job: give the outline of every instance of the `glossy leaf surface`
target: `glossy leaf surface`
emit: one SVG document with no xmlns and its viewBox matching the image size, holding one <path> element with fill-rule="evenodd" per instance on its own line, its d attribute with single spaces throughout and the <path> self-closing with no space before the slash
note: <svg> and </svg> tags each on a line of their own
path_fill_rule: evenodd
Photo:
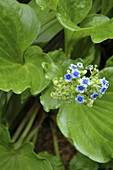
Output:
<svg viewBox="0 0 113 170">
<path fill-rule="evenodd" d="M 29 170 L 33 170 L 31 169 L 38 170 L 36 169 L 40 170 L 45 169 L 49 170 L 53 170 L 52 166 L 51 165 L 48 160 L 44 159 L 44 158 L 42 159 L 37 155 L 33 152 L 33 147 L 31 143 L 26 143 L 18 149 L 16 149 L 14 148 L 14 144 L 11 143 L 10 137 L 7 129 L 1 124 L 0 125 L 0 169 L 3 170 L 7 169 L 8 170 L 25 170 L 23 169 Z"/>
<path fill-rule="evenodd" d="M 61 103 L 62 102 L 57 99 L 53 99 L 50 94 L 52 94 L 50 93 L 54 91 L 54 86 L 53 88 L 52 82 L 49 86 L 49 87 L 46 88 L 42 93 L 40 97 L 40 101 L 43 106 L 45 111 L 48 112 L 51 110 L 49 109 L 58 109 L 60 107 Z"/>
<path fill-rule="evenodd" d="M 74 30 L 72 29 L 76 28 L 76 24 L 77 24 L 86 16 L 90 9 L 92 4 L 92 0 L 69 0 L 71 1 L 67 0 L 60 0 L 58 3 L 57 17 L 61 24 L 65 27 L 71 30 Z"/>
<path fill-rule="evenodd" d="M 51 9 L 55 10 L 57 6 L 57 1 L 59 0 L 36 0 L 36 2 L 43 10 L 48 7 Z"/>
<path fill-rule="evenodd" d="M 93 107 L 91 108 L 88 107 L 83 104 L 79 104 L 74 101 L 70 104 L 62 104 L 60 107 L 59 114 L 58 112 L 57 120 L 59 127 L 64 135 L 68 138 L 72 139 L 73 143 L 77 149 L 85 155 L 94 160 L 94 161 L 101 162 L 101 163 L 108 162 L 113 156 L 113 126 L 113 91 L 112 87 L 113 83 L 113 67 L 111 67 L 103 69 L 100 73 L 100 77 L 104 77 L 108 80 L 110 85 L 108 89 L 102 98 L 95 100 Z"/>
<path fill-rule="evenodd" d="M 41 26 L 40 31 L 37 37 L 33 43 L 33 44 L 40 45 L 41 47 L 45 45 L 48 42 L 59 32 L 63 29 L 62 25 L 59 23 L 56 17 L 56 15 L 55 11 L 53 11 L 48 8 L 47 8 L 43 10 L 41 10 L 41 9 L 37 4 L 35 1 L 36 0 L 32 0 L 31 2 L 30 0 L 29 6 L 30 4 L 30 8 L 31 6 L 35 12 L 36 12 L 37 16 L 39 19 L 41 23 Z"/>
<path fill-rule="evenodd" d="M 77 152 L 77 153 L 72 159 L 70 163 L 70 170 L 98 170 L 98 163 L 95 162 L 90 159 L 79 152 Z"/>
<path fill-rule="evenodd" d="M 29 46 L 33 41 L 36 37 L 38 33 L 40 28 L 40 24 L 38 18 L 33 10 L 28 5 L 24 5 L 17 2 L 13 0 L 5 1 L 1 0 L 3 1 L 0 1 L 0 11 L 2 15 L 0 17 L 1 20 L 0 25 L 0 66 L 1 70 L 0 75 L 0 89 L 7 91 L 12 90 L 16 93 L 20 93 L 26 89 L 31 87 L 31 92 L 32 94 L 36 94 L 43 90 L 46 86 L 47 86 L 48 82 L 45 78 L 43 73 L 43 69 L 41 65 L 41 63 L 44 61 L 48 62 L 48 58 L 42 51 L 39 47 L 29 47 Z M 30 16 L 28 19 L 28 15 Z"/>
</svg>

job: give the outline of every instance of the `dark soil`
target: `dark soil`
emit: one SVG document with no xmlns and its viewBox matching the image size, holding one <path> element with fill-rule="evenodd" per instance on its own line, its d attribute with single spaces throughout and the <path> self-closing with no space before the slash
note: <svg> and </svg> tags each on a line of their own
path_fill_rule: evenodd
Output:
<svg viewBox="0 0 113 170">
<path fill-rule="evenodd" d="M 58 142 L 59 151 L 61 158 L 62 161 L 64 165 L 66 170 L 69 170 L 69 163 L 72 157 L 75 155 L 76 151 L 75 149 L 70 143 L 62 134 L 59 129 L 56 125 L 56 120 L 55 122 L 56 114 L 52 115 L 51 117 L 47 117 L 41 126 L 38 134 L 38 137 L 35 149 L 36 153 L 43 151 L 46 151 L 51 154 L 55 155 L 54 149 L 54 145 L 53 140 L 52 132 L 50 124 L 51 119 L 53 122 L 54 120 L 55 127 L 56 127 Z"/>
</svg>

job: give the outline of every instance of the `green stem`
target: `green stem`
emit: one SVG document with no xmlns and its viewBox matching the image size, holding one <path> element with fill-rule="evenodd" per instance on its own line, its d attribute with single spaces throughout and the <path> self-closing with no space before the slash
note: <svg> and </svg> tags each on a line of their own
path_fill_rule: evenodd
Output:
<svg viewBox="0 0 113 170">
<path fill-rule="evenodd" d="M 31 133 L 28 133 L 30 134 L 26 137 L 25 141 L 30 141 L 35 135 L 37 140 L 37 138 L 38 132 L 40 127 L 47 116 L 48 115 L 44 115 L 38 125 L 34 130 L 33 129 Z M 37 142 L 33 141 L 34 145 L 35 145 L 35 143 Z"/>
<path fill-rule="evenodd" d="M 38 135 L 38 132 L 40 127 L 47 116 L 46 114 L 43 114 L 41 121 L 40 121 L 38 126 L 36 130 L 36 134 L 35 132 L 32 142 L 34 143 L 35 146 L 36 144 L 37 139 Z"/>
<path fill-rule="evenodd" d="M 50 121 L 50 124 L 53 138 L 54 148 L 55 153 L 58 158 L 61 159 L 60 157 L 58 145 L 57 134 L 56 126 L 54 125 L 52 121 Z"/>
<path fill-rule="evenodd" d="M 15 147 L 16 149 L 20 147 L 22 144 L 24 140 L 24 139 L 29 131 L 37 115 L 37 110 L 39 109 L 36 109 L 32 115 L 29 122 L 28 123 L 25 129 L 21 135 L 18 141 L 16 142 Z"/>
<path fill-rule="evenodd" d="M 37 106 L 38 109 L 39 105 L 36 103 L 35 103 L 28 113 L 26 117 L 25 115 L 25 117 L 19 126 L 12 138 L 12 142 L 15 142 L 19 136 L 22 130 L 23 129 L 30 118 L 31 114 L 33 113 Z"/>
</svg>

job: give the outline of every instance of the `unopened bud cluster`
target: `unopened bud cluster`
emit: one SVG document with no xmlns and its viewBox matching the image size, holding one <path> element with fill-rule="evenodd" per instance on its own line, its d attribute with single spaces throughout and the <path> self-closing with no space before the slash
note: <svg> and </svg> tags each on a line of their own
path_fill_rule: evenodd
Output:
<svg viewBox="0 0 113 170">
<path fill-rule="evenodd" d="M 93 68 L 93 65 L 90 65 L 85 68 L 81 62 L 79 62 L 75 64 L 77 65 L 72 64 L 70 65 L 68 71 L 67 69 L 67 74 L 64 75 L 64 79 L 62 76 L 59 80 L 55 79 L 53 82 L 55 91 L 51 93 L 51 97 L 61 99 L 68 103 L 72 102 L 74 100 L 80 104 L 83 103 L 90 107 L 91 107 L 98 96 L 100 99 L 107 89 L 109 85 L 108 81 L 105 78 L 101 79 L 98 78 L 98 74 L 99 70 L 98 71 L 96 64 Z M 85 76 L 89 73 L 89 77 Z"/>
</svg>

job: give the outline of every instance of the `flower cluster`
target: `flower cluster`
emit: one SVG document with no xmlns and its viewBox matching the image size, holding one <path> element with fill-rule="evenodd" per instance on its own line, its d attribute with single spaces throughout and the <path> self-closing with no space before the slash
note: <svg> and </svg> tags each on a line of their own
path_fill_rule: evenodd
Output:
<svg viewBox="0 0 113 170">
<path fill-rule="evenodd" d="M 90 65 L 85 68 L 81 62 L 79 62 L 75 64 L 71 64 L 68 69 L 66 75 L 65 73 L 64 78 L 62 77 L 58 80 L 56 79 L 53 81 L 54 85 L 55 91 L 51 93 L 52 98 L 56 98 L 64 100 L 69 103 L 73 101 L 74 100 L 80 104 L 83 103 L 90 107 L 92 107 L 92 106 L 94 102 L 97 97 L 102 97 L 103 93 L 104 94 L 107 89 L 109 85 L 108 81 L 105 78 L 101 79 L 98 78 L 98 74 L 99 70 L 98 71 L 96 64 L 93 68 L 93 65 Z M 88 73 L 91 76 L 87 77 Z"/>
</svg>

